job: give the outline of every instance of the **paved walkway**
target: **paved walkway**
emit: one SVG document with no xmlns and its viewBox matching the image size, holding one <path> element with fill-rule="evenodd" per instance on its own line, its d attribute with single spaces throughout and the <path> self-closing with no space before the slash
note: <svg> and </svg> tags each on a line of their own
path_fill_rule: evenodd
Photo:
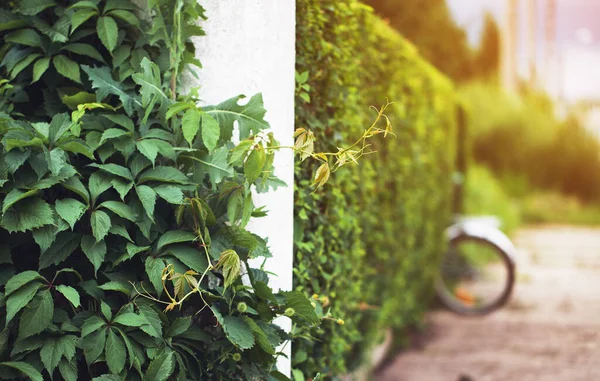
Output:
<svg viewBox="0 0 600 381">
<path fill-rule="evenodd" d="M 376 379 L 381 381 L 600 381 L 600 229 L 553 226 L 524 228 L 513 238 L 519 251 L 517 284 L 511 302 L 502 310 L 484 318 L 464 318 L 445 311 L 432 312 L 427 318 L 428 326 L 422 346 L 399 355 Z"/>
</svg>

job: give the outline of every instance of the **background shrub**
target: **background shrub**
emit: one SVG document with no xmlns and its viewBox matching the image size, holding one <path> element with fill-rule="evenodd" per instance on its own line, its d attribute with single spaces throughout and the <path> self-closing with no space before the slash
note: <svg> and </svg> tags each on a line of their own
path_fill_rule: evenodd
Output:
<svg viewBox="0 0 600 381">
<path fill-rule="evenodd" d="M 443 231 L 449 220 L 451 208 L 451 180 L 454 164 L 456 107 L 452 84 L 418 55 L 415 48 L 358 1 L 300 0 L 297 4 L 297 72 L 308 72 L 310 103 L 298 96 L 296 111 L 296 126 L 311 128 L 317 137 L 318 151 L 334 151 L 353 142 L 369 124 L 374 114 L 368 108 L 372 105 L 378 106 L 388 100 L 395 102 L 388 110 L 397 138 L 375 139 L 372 144 L 377 153 L 363 158 L 359 166 L 343 168 L 333 176 L 325 190 L 312 193 L 305 190 L 314 169 L 304 165 L 296 170 L 296 244 L 295 283 L 297 289 L 316 294 L 330 306 L 332 315 L 345 321 L 343 326 L 325 322 L 320 330 L 311 332 L 318 340 L 295 340 L 293 364 L 309 375 L 316 370 L 337 376 L 359 365 L 365 350 L 378 338 L 383 326 L 400 330 L 418 322 L 430 299 L 432 281 L 437 269 L 437 259 L 443 248 Z"/>
</svg>

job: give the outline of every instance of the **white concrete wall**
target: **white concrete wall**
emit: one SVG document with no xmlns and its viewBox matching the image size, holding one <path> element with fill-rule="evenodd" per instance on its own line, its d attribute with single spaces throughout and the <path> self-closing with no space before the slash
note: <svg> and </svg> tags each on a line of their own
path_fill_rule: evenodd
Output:
<svg viewBox="0 0 600 381">
<path fill-rule="evenodd" d="M 197 53 L 204 67 L 198 73 L 200 78 L 197 83 L 190 83 L 190 87 L 201 85 L 200 97 L 208 104 L 215 104 L 239 94 L 244 94 L 249 97 L 262 91 L 267 112 L 266 117 L 281 145 L 292 145 L 294 125 L 295 51 L 295 0 L 210 0 L 200 2 L 206 8 L 208 20 L 202 23 L 207 35 L 196 40 Z M 275 174 L 289 185 L 267 194 L 258 195 L 253 199 L 256 205 L 267 205 L 269 216 L 251 221 L 249 229 L 259 235 L 268 237 L 271 250 L 274 256 L 267 264 L 267 269 L 279 275 L 271 279 L 271 285 L 288 291 L 292 287 L 293 247 L 293 153 L 288 150 L 278 151 L 275 160 Z M 281 360 L 278 366 L 280 371 L 289 374 L 289 361 Z M 279 322 L 286 330 L 292 326 L 287 318 Z M 285 351 L 289 353 L 291 345 L 287 344 Z"/>
</svg>

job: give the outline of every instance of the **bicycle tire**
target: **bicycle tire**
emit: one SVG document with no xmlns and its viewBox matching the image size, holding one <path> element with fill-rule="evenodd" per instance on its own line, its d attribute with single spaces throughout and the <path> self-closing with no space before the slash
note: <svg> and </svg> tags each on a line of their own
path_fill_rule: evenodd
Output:
<svg viewBox="0 0 600 381">
<path fill-rule="evenodd" d="M 465 241 L 472 241 L 488 246 L 497 252 L 503 263 L 506 270 L 506 282 L 502 291 L 496 299 L 491 303 L 481 306 L 470 307 L 458 301 L 448 289 L 439 272 L 435 285 L 436 294 L 438 298 L 445 307 L 451 311 L 464 316 L 483 316 L 492 313 L 505 305 L 511 297 L 514 288 L 516 268 L 514 259 L 515 255 L 515 251 L 509 239 L 497 229 L 483 231 L 479 229 L 474 232 L 471 232 L 463 226 L 453 226 L 454 232 L 448 233 L 449 245 L 452 246 Z"/>
</svg>

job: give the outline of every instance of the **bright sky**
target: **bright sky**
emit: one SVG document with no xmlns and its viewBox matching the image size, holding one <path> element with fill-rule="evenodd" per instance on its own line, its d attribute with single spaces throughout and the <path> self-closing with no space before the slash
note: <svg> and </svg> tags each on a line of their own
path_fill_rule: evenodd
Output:
<svg viewBox="0 0 600 381">
<path fill-rule="evenodd" d="M 593 98 L 600 99 L 600 25 L 597 21 L 600 17 L 600 0 L 557 0 L 557 37 L 563 69 L 561 76 L 557 71 L 552 80 L 558 83 L 562 77 L 563 93 L 567 99 L 572 100 L 584 98 Z M 446 0 L 459 24 L 467 29 L 470 42 L 477 45 L 483 24 L 483 17 L 486 11 L 492 13 L 502 26 L 505 13 L 505 6 L 506 0 Z M 535 0 L 541 15 L 538 19 L 538 34 L 540 43 L 538 50 L 538 63 L 541 72 L 544 46 L 544 18 L 543 11 L 546 0 Z M 520 0 L 519 16 L 520 36 L 519 41 L 526 41 L 526 0 Z M 520 72 L 525 73 L 527 64 L 526 47 L 522 43 L 519 49 L 519 64 Z"/>
</svg>

